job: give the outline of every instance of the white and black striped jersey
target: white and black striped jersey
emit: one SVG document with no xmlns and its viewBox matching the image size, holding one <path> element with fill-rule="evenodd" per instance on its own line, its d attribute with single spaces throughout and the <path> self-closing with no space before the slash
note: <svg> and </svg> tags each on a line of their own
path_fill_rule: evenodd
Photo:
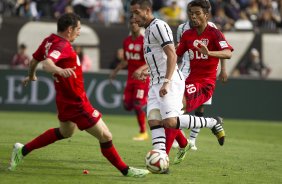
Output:
<svg viewBox="0 0 282 184">
<path fill-rule="evenodd" d="M 189 76 L 190 70 L 190 61 L 188 52 L 185 52 L 182 58 L 182 64 L 181 62 L 180 70 L 183 74 L 185 78 L 185 79 Z M 179 43 L 182 36 L 185 31 L 191 29 L 191 27 L 189 23 L 189 21 L 188 21 L 184 23 L 179 25 L 177 29 L 177 33 L 176 38 L 177 44 Z M 217 28 L 215 24 L 211 22 L 208 22 L 209 25 L 213 27 Z"/>
<path fill-rule="evenodd" d="M 163 48 L 169 44 L 174 44 L 172 31 L 168 24 L 165 22 L 159 19 L 154 18 L 145 31 L 144 42 L 144 56 L 147 63 L 149 67 L 150 79 L 150 85 L 154 84 L 163 83 L 166 74 L 167 66 L 167 56 L 164 51 Z M 173 74 L 172 81 L 173 79 L 174 81 L 178 74 Z M 176 65 L 175 73 L 179 72 L 177 67 Z M 178 78 L 180 78 L 179 74 Z"/>
</svg>

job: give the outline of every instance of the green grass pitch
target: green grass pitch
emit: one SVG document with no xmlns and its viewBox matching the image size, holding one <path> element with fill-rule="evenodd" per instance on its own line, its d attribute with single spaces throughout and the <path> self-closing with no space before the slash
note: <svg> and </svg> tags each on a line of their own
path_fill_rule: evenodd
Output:
<svg viewBox="0 0 282 184">
<path fill-rule="evenodd" d="M 7 171 L 10 156 L 13 144 L 17 142 L 25 143 L 49 128 L 58 126 L 56 115 L 51 113 L 27 112 L 0 112 L 0 184 L 7 184 L 23 183 L 34 184 L 39 184 L 43 183 L 50 184 L 61 184 L 80 183 L 85 184 L 92 183 L 107 183 L 112 184 L 125 183 L 160 184 L 164 183 L 168 184 L 172 183 L 176 184 L 202 184 L 213 183 L 218 184 L 222 183 L 226 184 L 267 183 L 282 183 L 282 122 L 235 120 L 225 119 L 225 128 L 227 136 L 226 141 L 224 146 L 219 146 L 215 137 L 208 129 L 202 130 L 198 138 L 197 143 L 198 151 L 190 151 L 184 161 L 178 165 L 170 165 L 171 174 L 165 175 L 151 174 L 144 178 L 132 178 L 124 177 L 112 166 L 107 161 L 102 155 L 97 140 L 85 132 L 81 132 L 77 130 L 75 134 L 72 138 L 60 141 L 41 149 L 36 150 L 27 156 L 22 164 L 13 172 Z M 104 115 L 103 119 L 107 124 L 113 134 L 114 144 L 125 162 L 132 166 L 144 168 L 144 159 L 145 155 L 151 148 L 151 140 L 143 142 L 133 142 L 132 137 L 138 133 L 137 123 L 134 116 L 124 116 Z M 176 150 L 172 150 L 170 156 L 170 160 L 173 160 Z M 84 169 L 90 170 L 88 175 L 83 174 Z"/>
</svg>

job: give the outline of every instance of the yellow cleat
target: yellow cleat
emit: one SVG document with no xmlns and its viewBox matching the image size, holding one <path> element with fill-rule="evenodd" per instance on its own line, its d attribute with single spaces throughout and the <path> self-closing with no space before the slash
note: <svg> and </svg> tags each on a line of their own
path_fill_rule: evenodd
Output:
<svg viewBox="0 0 282 184">
<path fill-rule="evenodd" d="M 145 133 L 141 133 L 134 137 L 133 138 L 134 141 L 143 141 L 148 139 L 149 137 L 147 133 L 148 132 L 143 132 Z"/>
<path fill-rule="evenodd" d="M 217 137 L 218 141 L 218 143 L 222 146 L 224 144 L 225 138 L 225 132 L 223 128 L 223 119 L 220 117 L 216 117 L 217 124 L 211 129 L 213 134 Z"/>
</svg>

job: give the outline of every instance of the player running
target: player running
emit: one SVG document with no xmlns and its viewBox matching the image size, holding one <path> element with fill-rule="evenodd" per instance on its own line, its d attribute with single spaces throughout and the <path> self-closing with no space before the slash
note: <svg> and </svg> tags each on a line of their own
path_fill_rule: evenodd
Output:
<svg viewBox="0 0 282 184">
<path fill-rule="evenodd" d="M 131 35 L 130 35 L 124 39 L 123 44 L 124 56 L 125 60 L 122 60 L 113 71 L 110 75 L 111 82 L 116 76 L 119 71 L 127 66 L 128 66 L 128 75 L 123 97 L 123 104 L 125 109 L 129 111 L 134 110 L 136 114 L 139 127 L 139 134 L 132 139 L 138 141 L 148 140 L 148 135 L 146 129 L 146 115 L 145 110 L 147 102 L 148 93 L 149 85 L 149 77 L 148 77 L 142 81 L 134 78 L 134 76 L 139 75 L 147 66 L 144 58 L 143 47 L 144 38 L 141 32 L 141 28 L 133 21 L 135 20 L 131 16 L 129 26 Z"/>
<path fill-rule="evenodd" d="M 189 76 L 190 70 L 190 64 L 189 53 L 185 52 L 182 58 L 180 69 L 184 75 L 185 79 Z M 191 22 L 188 20 L 188 21 L 178 26 L 176 40 L 177 44 L 176 43 L 177 47 L 179 43 L 182 36 L 185 31 L 191 29 Z M 191 145 L 191 149 L 193 150 L 197 150 L 196 143 L 196 139 L 200 131 L 200 128 L 192 128 L 190 134 L 188 143 Z M 220 66 L 219 80 L 223 83 L 227 82 L 226 63 L 224 59 L 220 59 L 220 63 L 221 67 Z M 195 115 L 199 117 L 203 117 L 204 115 L 204 106 L 207 105 L 211 105 L 212 103 L 212 96 L 210 99 L 197 108 L 192 110 L 195 110 Z M 211 22 L 208 22 L 208 26 L 209 25 L 216 28 L 215 24 Z M 175 144 L 177 145 L 172 147 L 176 147 L 178 146 L 177 141 L 174 141 L 174 146 Z M 187 11 L 188 19 L 190 19 L 188 11 Z M 186 102 L 185 98 L 184 100 L 183 99 L 184 103 Z M 187 9 L 188 10 L 188 6 Z"/>
<path fill-rule="evenodd" d="M 192 29 L 185 31 L 182 36 L 178 47 L 176 53 L 181 58 L 187 51 L 189 56 L 191 70 L 189 75 L 186 79 L 185 84 L 186 112 L 190 112 L 200 106 L 211 98 L 215 88 L 216 78 L 216 73 L 219 61 L 219 59 L 230 59 L 232 54 L 233 48 L 229 45 L 224 36 L 219 30 L 212 26 L 208 25 L 208 20 L 210 5 L 209 1 L 205 0 L 194 0 L 188 4 L 188 14 L 192 27 Z M 180 149 L 173 163 L 180 163 L 183 159 L 182 155 L 188 151 Z M 219 144 L 223 146 L 224 141 L 219 139 Z M 204 121 L 203 117 L 198 117 L 203 123 Z M 217 135 L 220 137 L 221 135 Z"/>
</svg>

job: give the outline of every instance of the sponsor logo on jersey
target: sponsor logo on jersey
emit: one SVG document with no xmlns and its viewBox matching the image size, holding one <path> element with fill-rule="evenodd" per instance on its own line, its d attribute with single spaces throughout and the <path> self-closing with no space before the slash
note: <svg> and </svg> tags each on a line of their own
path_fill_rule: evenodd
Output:
<svg viewBox="0 0 282 184">
<path fill-rule="evenodd" d="M 190 49 L 188 50 L 190 61 L 194 59 L 198 60 L 207 59 L 208 59 L 208 55 L 202 54 L 201 52 L 197 51 L 196 50 L 194 54 L 193 50 Z"/>
<path fill-rule="evenodd" d="M 199 40 L 194 40 L 193 45 L 195 47 L 200 47 L 200 45 L 203 45 L 208 46 L 209 40 L 207 39 L 203 39 Z"/>
<path fill-rule="evenodd" d="M 151 51 L 150 47 L 146 47 L 145 52 L 146 53 L 150 53 Z"/>
<path fill-rule="evenodd" d="M 225 41 L 220 41 L 219 43 L 222 49 L 223 48 L 227 48 L 228 46 L 227 42 Z"/>
<path fill-rule="evenodd" d="M 62 53 L 56 50 L 53 50 L 51 54 L 49 55 L 55 59 L 58 59 L 61 54 Z"/>
<path fill-rule="evenodd" d="M 136 44 L 134 48 L 135 51 L 140 51 L 142 47 L 141 46 L 140 44 Z"/>
<path fill-rule="evenodd" d="M 99 112 L 96 110 L 94 110 L 92 114 L 93 117 L 97 118 L 99 116 Z"/>
<path fill-rule="evenodd" d="M 131 42 L 128 46 L 129 51 L 130 50 L 133 50 L 134 46 L 133 42 L 132 44 Z"/>
<path fill-rule="evenodd" d="M 140 54 L 138 53 L 134 53 L 126 51 L 125 53 L 127 61 L 128 60 L 140 60 L 141 58 Z"/>
</svg>

